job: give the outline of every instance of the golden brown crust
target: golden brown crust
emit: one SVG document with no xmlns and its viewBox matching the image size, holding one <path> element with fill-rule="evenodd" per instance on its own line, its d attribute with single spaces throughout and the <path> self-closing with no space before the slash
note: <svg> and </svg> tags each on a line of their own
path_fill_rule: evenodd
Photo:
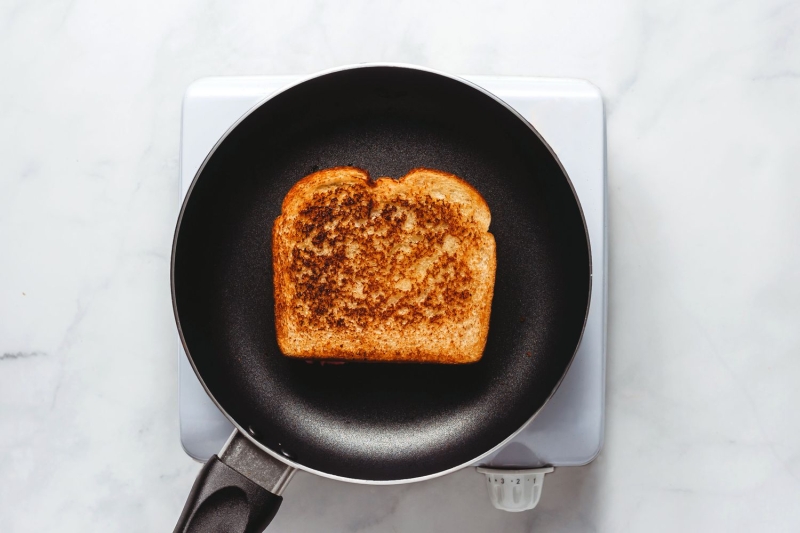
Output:
<svg viewBox="0 0 800 533">
<path fill-rule="evenodd" d="M 366 171 L 353 167 L 338 167 L 313 173 L 296 183 L 283 200 L 282 213 L 273 226 L 273 249 L 276 325 L 279 346 L 284 354 L 294 357 L 331 359 L 460 363 L 480 360 L 487 336 L 496 265 L 494 237 L 487 232 L 491 214 L 482 196 L 468 184 L 452 174 L 426 169 L 415 169 L 399 180 L 384 178 L 372 181 Z"/>
</svg>

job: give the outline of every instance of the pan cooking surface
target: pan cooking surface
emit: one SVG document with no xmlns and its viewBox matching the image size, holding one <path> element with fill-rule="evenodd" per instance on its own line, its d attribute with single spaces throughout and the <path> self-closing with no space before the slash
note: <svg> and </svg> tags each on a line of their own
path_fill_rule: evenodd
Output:
<svg viewBox="0 0 800 533">
<path fill-rule="evenodd" d="M 369 67 L 334 73 L 310 80 L 267 101 L 241 122 L 211 155 L 187 199 L 175 246 L 173 271 L 175 306 L 188 352 L 208 390 L 240 427 L 251 428 L 260 442 L 309 468 L 342 477 L 369 480 L 407 479 L 434 474 L 470 461 L 502 442 L 544 405 L 568 367 L 581 335 L 589 296 L 590 264 L 585 230 L 579 208 L 562 170 L 536 134 L 502 104 L 461 82 L 432 73 L 396 67 Z M 488 341 L 481 362 L 465 366 L 377 364 L 313 365 L 281 356 L 275 338 L 272 277 L 271 229 L 285 195 L 296 181 L 317 169 L 354 164 L 374 176 L 400 177 L 413 168 L 423 166 L 454 173 L 469 182 L 484 196 L 493 214 L 490 229 L 497 242 L 497 272 Z"/>
</svg>

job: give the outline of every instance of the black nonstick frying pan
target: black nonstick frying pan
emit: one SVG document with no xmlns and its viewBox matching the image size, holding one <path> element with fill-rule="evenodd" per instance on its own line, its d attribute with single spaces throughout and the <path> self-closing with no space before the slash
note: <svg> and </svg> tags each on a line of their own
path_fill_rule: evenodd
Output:
<svg viewBox="0 0 800 533">
<path fill-rule="evenodd" d="M 530 421 L 551 397 L 567 370 L 580 341 L 589 304 L 591 268 L 588 238 L 579 202 L 557 157 L 530 124 L 497 98 L 464 80 L 421 68 L 395 65 L 363 65 L 322 73 L 273 95 L 248 112 L 217 144 L 200 169 L 186 197 L 176 228 L 172 259 L 172 290 L 175 315 L 186 352 L 206 391 L 237 428 L 220 457 L 214 456 L 200 473 L 175 531 L 262 531 L 281 504 L 280 493 L 295 469 L 352 482 L 384 484 L 426 480 L 468 465 L 502 445 Z M 497 270 L 488 341 L 481 361 L 470 365 L 363 364 L 313 365 L 283 357 L 276 342 L 272 277 L 271 228 L 287 192 L 297 180 L 316 170 L 343 165 L 360 166 L 374 176 L 402 176 L 415 167 L 429 167 L 453 173 L 465 179 L 484 196 L 492 212 L 491 230 L 497 243 Z"/>
</svg>

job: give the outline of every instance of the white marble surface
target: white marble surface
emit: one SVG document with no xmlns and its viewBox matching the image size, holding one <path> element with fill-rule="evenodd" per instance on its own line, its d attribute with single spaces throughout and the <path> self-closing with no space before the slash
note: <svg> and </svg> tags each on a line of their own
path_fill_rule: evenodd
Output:
<svg viewBox="0 0 800 533">
<path fill-rule="evenodd" d="M 0 531 L 170 531 L 199 466 L 184 455 L 178 443 L 176 343 L 169 296 L 168 260 L 176 209 L 180 100 L 189 82 L 204 75 L 305 73 L 339 64 L 373 60 L 413 62 L 455 72 L 579 77 L 594 81 L 607 96 L 610 230 L 608 404 L 606 448 L 592 465 L 550 474 L 537 511 L 509 515 L 491 509 L 480 476 L 470 469 L 427 483 L 398 487 L 352 486 L 298 474 L 272 530 L 285 532 L 502 531 L 800 531 L 800 235 L 800 4 L 787 0 L 552 2 L 287 2 L 133 2 L 4 0 L 0 5 L 0 421 Z"/>
</svg>

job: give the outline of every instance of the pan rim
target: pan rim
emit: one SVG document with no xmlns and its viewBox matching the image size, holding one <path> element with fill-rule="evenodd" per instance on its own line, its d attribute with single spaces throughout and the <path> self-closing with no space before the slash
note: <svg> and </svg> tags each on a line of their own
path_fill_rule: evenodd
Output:
<svg viewBox="0 0 800 533">
<path fill-rule="evenodd" d="M 593 265 L 590 239 L 584 211 L 571 179 L 560 159 L 551 146 L 528 120 L 507 103 L 486 89 L 464 78 L 427 67 L 397 62 L 370 62 L 345 65 L 324 70 L 305 76 L 262 98 L 233 123 L 217 141 L 206 156 L 192 179 L 181 205 L 173 237 L 170 264 L 170 284 L 173 313 L 182 347 L 196 376 L 207 395 L 234 427 L 260 449 L 274 458 L 294 468 L 326 478 L 352 483 L 372 485 L 390 485 L 412 483 L 434 479 L 470 466 L 505 446 L 534 420 L 551 399 L 560 386 L 572 365 L 581 344 L 585 331 L 592 299 L 593 277 Z M 259 442 L 226 411 L 209 389 L 196 366 L 183 333 L 178 312 L 175 285 L 175 262 L 178 238 L 186 208 L 195 186 L 212 156 L 235 128 L 266 102 L 287 91 L 311 80 L 331 74 L 363 68 L 393 68 L 420 71 L 444 77 L 463 84 L 489 97 L 504 107 L 532 131 L 554 159 L 568 184 L 580 214 L 587 246 L 589 271 L 587 303 L 577 344 L 564 371 L 542 405 L 517 429 L 496 445 L 467 462 L 428 475 L 409 478 L 386 480 L 372 480 L 346 477 L 311 468 L 290 459 Z"/>
</svg>

